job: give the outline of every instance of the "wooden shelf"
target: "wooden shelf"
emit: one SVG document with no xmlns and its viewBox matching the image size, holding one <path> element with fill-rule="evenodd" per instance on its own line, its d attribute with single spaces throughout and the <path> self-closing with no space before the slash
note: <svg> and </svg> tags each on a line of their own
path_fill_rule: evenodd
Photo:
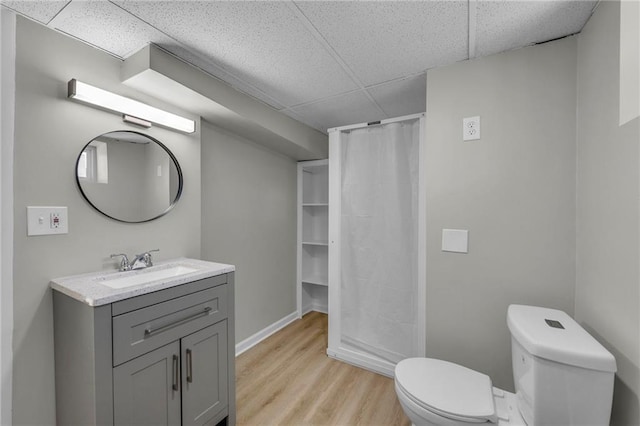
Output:
<svg viewBox="0 0 640 426">
<path fill-rule="evenodd" d="M 303 277 L 301 281 L 302 281 L 302 283 L 310 284 L 322 286 L 328 286 L 328 281 L 327 277 L 314 276 L 312 277 Z"/>
<path fill-rule="evenodd" d="M 303 241 L 302 243 L 303 245 L 322 246 L 328 246 L 328 241 Z"/>
</svg>

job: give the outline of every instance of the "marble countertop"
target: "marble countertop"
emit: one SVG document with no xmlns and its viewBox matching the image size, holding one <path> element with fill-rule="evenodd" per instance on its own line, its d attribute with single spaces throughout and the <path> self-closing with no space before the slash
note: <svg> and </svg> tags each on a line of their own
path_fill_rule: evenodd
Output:
<svg viewBox="0 0 640 426">
<path fill-rule="evenodd" d="M 158 262 L 151 267 L 138 270 L 122 272 L 110 270 L 58 278 L 51 280 L 50 284 L 51 288 L 75 299 L 83 302 L 90 306 L 99 306 L 191 282 L 235 271 L 235 266 L 231 265 L 186 258 L 179 258 L 166 261 Z M 174 277 L 151 280 L 142 284 L 121 288 L 112 288 L 100 283 L 109 280 L 117 279 L 167 269 L 175 266 L 183 266 L 195 269 L 195 271 Z"/>
</svg>

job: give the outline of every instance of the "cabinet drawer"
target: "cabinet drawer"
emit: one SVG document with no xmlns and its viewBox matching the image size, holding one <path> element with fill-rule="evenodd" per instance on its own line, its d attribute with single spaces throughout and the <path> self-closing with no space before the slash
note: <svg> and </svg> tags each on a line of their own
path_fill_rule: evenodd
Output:
<svg viewBox="0 0 640 426">
<path fill-rule="evenodd" d="M 183 296 L 117 316 L 112 318 L 113 342 L 113 365 L 115 366 L 162 346 L 219 321 L 227 317 L 227 284 Z"/>
</svg>

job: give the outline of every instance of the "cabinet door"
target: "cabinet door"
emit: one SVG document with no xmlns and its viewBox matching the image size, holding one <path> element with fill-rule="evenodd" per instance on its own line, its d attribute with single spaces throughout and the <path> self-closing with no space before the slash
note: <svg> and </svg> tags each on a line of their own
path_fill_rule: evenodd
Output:
<svg viewBox="0 0 640 426">
<path fill-rule="evenodd" d="M 114 425 L 180 425 L 181 419 L 180 366 L 179 360 L 180 350 L 179 341 L 176 341 L 114 368 L 113 373 L 114 408 Z"/>
<path fill-rule="evenodd" d="M 219 420 L 218 416 L 228 405 L 227 321 L 224 320 L 183 338 L 181 342 L 182 370 L 182 417 L 184 426 L 207 425 Z"/>
</svg>

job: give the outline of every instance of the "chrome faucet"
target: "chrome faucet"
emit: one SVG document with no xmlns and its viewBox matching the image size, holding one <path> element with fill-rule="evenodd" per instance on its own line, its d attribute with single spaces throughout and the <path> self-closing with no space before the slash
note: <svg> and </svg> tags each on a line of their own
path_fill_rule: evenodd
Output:
<svg viewBox="0 0 640 426">
<path fill-rule="evenodd" d="M 122 253 L 120 254 L 111 254 L 110 257 L 113 258 L 120 256 L 122 257 L 119 270 L 120 272 L 146 268 L 154 265 L 153 264 L 151 253 L 160 251 L 158 249 L 154 249 L 148 251 L 141 254 L 135 255 L 133 261 L 129 261 L 127 255 Z"/>
<path fill-rule="evenodd" d="M 136 254 L 134 259 L 130 265 L 130 269 L 133 270 L 140 269 L 148 267 L 153 266 L 152 258 L 151 253 L 160 251 L 158 249 L 154 249 L 137 255 Z"/>
<path fill-rule="evenodd" d="M 122 255 L 122 259 L 120 265 L 119 271 L 127 271 L 131 270 L 131 265 L 126 254 L 112 254 L 111 253 L 110 258 L 114 258 Z"/>
</svg>

